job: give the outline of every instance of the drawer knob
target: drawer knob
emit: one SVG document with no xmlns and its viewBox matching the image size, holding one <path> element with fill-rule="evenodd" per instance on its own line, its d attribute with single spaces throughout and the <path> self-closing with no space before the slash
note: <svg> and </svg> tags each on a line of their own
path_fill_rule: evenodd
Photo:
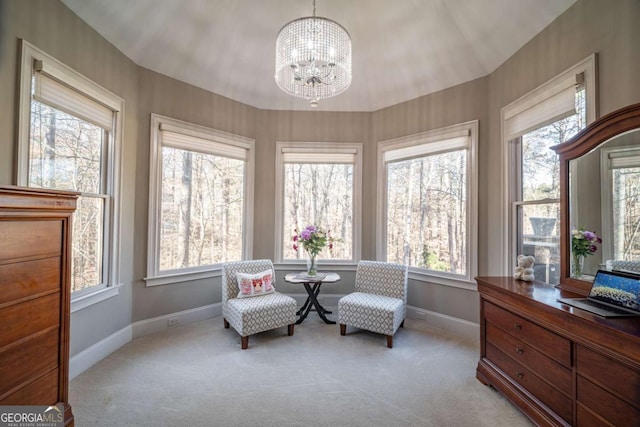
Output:
<svg viewBox="0 0 640 427">
<path fill-rule="evenodd" d="M 516 347 L 515 351 L 517 352 L 515 353 L 522 354 L 524 353 L 524 350 L 522 348 Z"/>
<path fill-rule="evenodd" d="M 521 372 L 517 372 L 516 374 L 518 378 L 523 378 L 523 373 Z"/>
<path fill-rule="evenodd" d="M 514 327 L 517 330 L 521 330 L 522 328 L 522 326 L 520 324 L 516 323 L 515 322 Z"/>
</svg>

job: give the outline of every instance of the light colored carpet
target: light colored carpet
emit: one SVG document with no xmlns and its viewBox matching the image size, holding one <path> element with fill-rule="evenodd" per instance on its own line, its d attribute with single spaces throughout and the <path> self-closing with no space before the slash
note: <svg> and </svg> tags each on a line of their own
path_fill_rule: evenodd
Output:
<svg viewBox="0 0 640 427">
<path fill-rule="evenodd" d="M 439 426 L 531 426 L 527 419 L 500 394 L 475 380 L 475 370 L 479 354 L 477 344 L 466 342 L 447 332 L 410 320 L 394 335 L 394 349 L 387 349 L 384 336 L 347 327 L 347 336 L 340 336 L 338 326 L 323 324 L 314 312 L 295 330 L 295 336 L 287 337 L 286 328 L 266 332 L 250 337 L 248 350 L 240 350 L 240 336 L 232 329 L 223 329 L 222 317 L 183 326 L 133 340 L 70 382 L 70 399 L 77 426 L 186 426 Z"/>
</svg>

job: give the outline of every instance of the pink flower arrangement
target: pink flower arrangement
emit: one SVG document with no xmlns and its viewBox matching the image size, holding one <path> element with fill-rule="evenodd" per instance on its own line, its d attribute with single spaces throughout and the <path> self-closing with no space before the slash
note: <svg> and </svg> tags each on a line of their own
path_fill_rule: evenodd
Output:
<svg viewBox="0 0 640 427">
<path fill-rule="evenodd" d="M 591 255 L 597 251 L 596 243 L 602 243 L 602 239 L 598 236 L 594 232 L 586 230 L 580 226 L 578 229 L 572 229 L 572 252 L 574 256 L 582 256 Z"/>
<path fill-rule="evenodd" d="M 312 225 L 308 225 L 300 232 L 296 228 L 293 238 L 292 236 L 293 243 L 292 247 L 294 251 L 298 251 L 299 245 L 313 257 L 317 256 L 326 245 L 331 250 L 333 247 L 333 242 L 336 240 L 330 236 L 330 232 L 326 232 L 320 227 Z"/>
</svg>

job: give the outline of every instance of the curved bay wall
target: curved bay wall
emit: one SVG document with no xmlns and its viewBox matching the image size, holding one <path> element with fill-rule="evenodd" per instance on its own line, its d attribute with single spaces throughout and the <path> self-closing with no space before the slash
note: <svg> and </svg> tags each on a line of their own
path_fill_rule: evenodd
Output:
<svg viewBox="0 0 640 427">
<path fill-rule="evenodd" d="M 256 175 L 254 204 L 262 212 L 254 217 L 254 258 L 273 258 L 275 181 L 275 142 L 281 141 L 363 142 L 363 161 L 362 258 L 375 259 L 376 201 L 378 197 L 375 180 L 377 141 L 420 132 L 470 120 L 479 120 L 479 200 L 478 273 L 482 275 L 502 274 L 500 267 L 504 256 L 500 236 L 504 225 L 501 221 L 502 197 L 498 189 L 501 184 L 500 108 L 516 99 L 592 53 L 599 53 L 599 115 L 640 100 L 640 85 L 635 84 L 640 62 L 640 50 L 636 48 L 640 35 L 640 2 L 633 0 L 606 2 L 599 0 L 580 0 L 488 76 L 374 112 L 333 113 L 260 110 L 159 74 L 136 65 L 58 1 L 42 0 L 13 1 L 0 0 L 0 160 L 0 184 L 14 184 L 18 39 L 22 37 L 126 100 L 125 133 L 123 142 L 121 275 L 122 287 L 119 295 L 72 314 L 71 355 L 76 354 L 135 322 L 220 302 L 220 278 L 145 288 L 148 207 L 149 117 L 152 112 L 252 138 L 256 140 Z M 411 280 L 408 303 L 423 310 L 472 322 L 478 320 L 478 297 L 475 291 Z M 353 290 L 353 273 L 345 272 L 343 281 L 329 290 L 337 295 Z"/>
</svg>

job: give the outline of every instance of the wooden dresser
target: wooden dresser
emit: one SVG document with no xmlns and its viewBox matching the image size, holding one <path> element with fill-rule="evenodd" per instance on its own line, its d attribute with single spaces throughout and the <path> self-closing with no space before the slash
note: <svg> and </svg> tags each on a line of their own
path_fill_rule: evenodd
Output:
<svg viewBox="0 0 640 427">
<path fill-rule="evenodd" d="M 507 277 L 477 277 L 481 301 L 481 355 L 477 370 L 477 378 L 483 383 L 499 390 L 536 424 L 546 426 L 640 426 L 640 318 L 607 319 L 557 302 L 556 298 L 578 296 L 564 293 L 552 286 L 536 282 L 530 284 Z"/>
<path fill-rule="evenodd" d="M 0 331 L 0 405 L 52 405 L 63 403 L 65 410 L 65 425 L 73 425 L 73 416 L 68 400 L 68 380 L 70 301 L 71 216 L 76 206 L 77 195 L 73 193 L 15 187 L 0 187 L 0 320 L 2 324 Z"/>
</svg>

